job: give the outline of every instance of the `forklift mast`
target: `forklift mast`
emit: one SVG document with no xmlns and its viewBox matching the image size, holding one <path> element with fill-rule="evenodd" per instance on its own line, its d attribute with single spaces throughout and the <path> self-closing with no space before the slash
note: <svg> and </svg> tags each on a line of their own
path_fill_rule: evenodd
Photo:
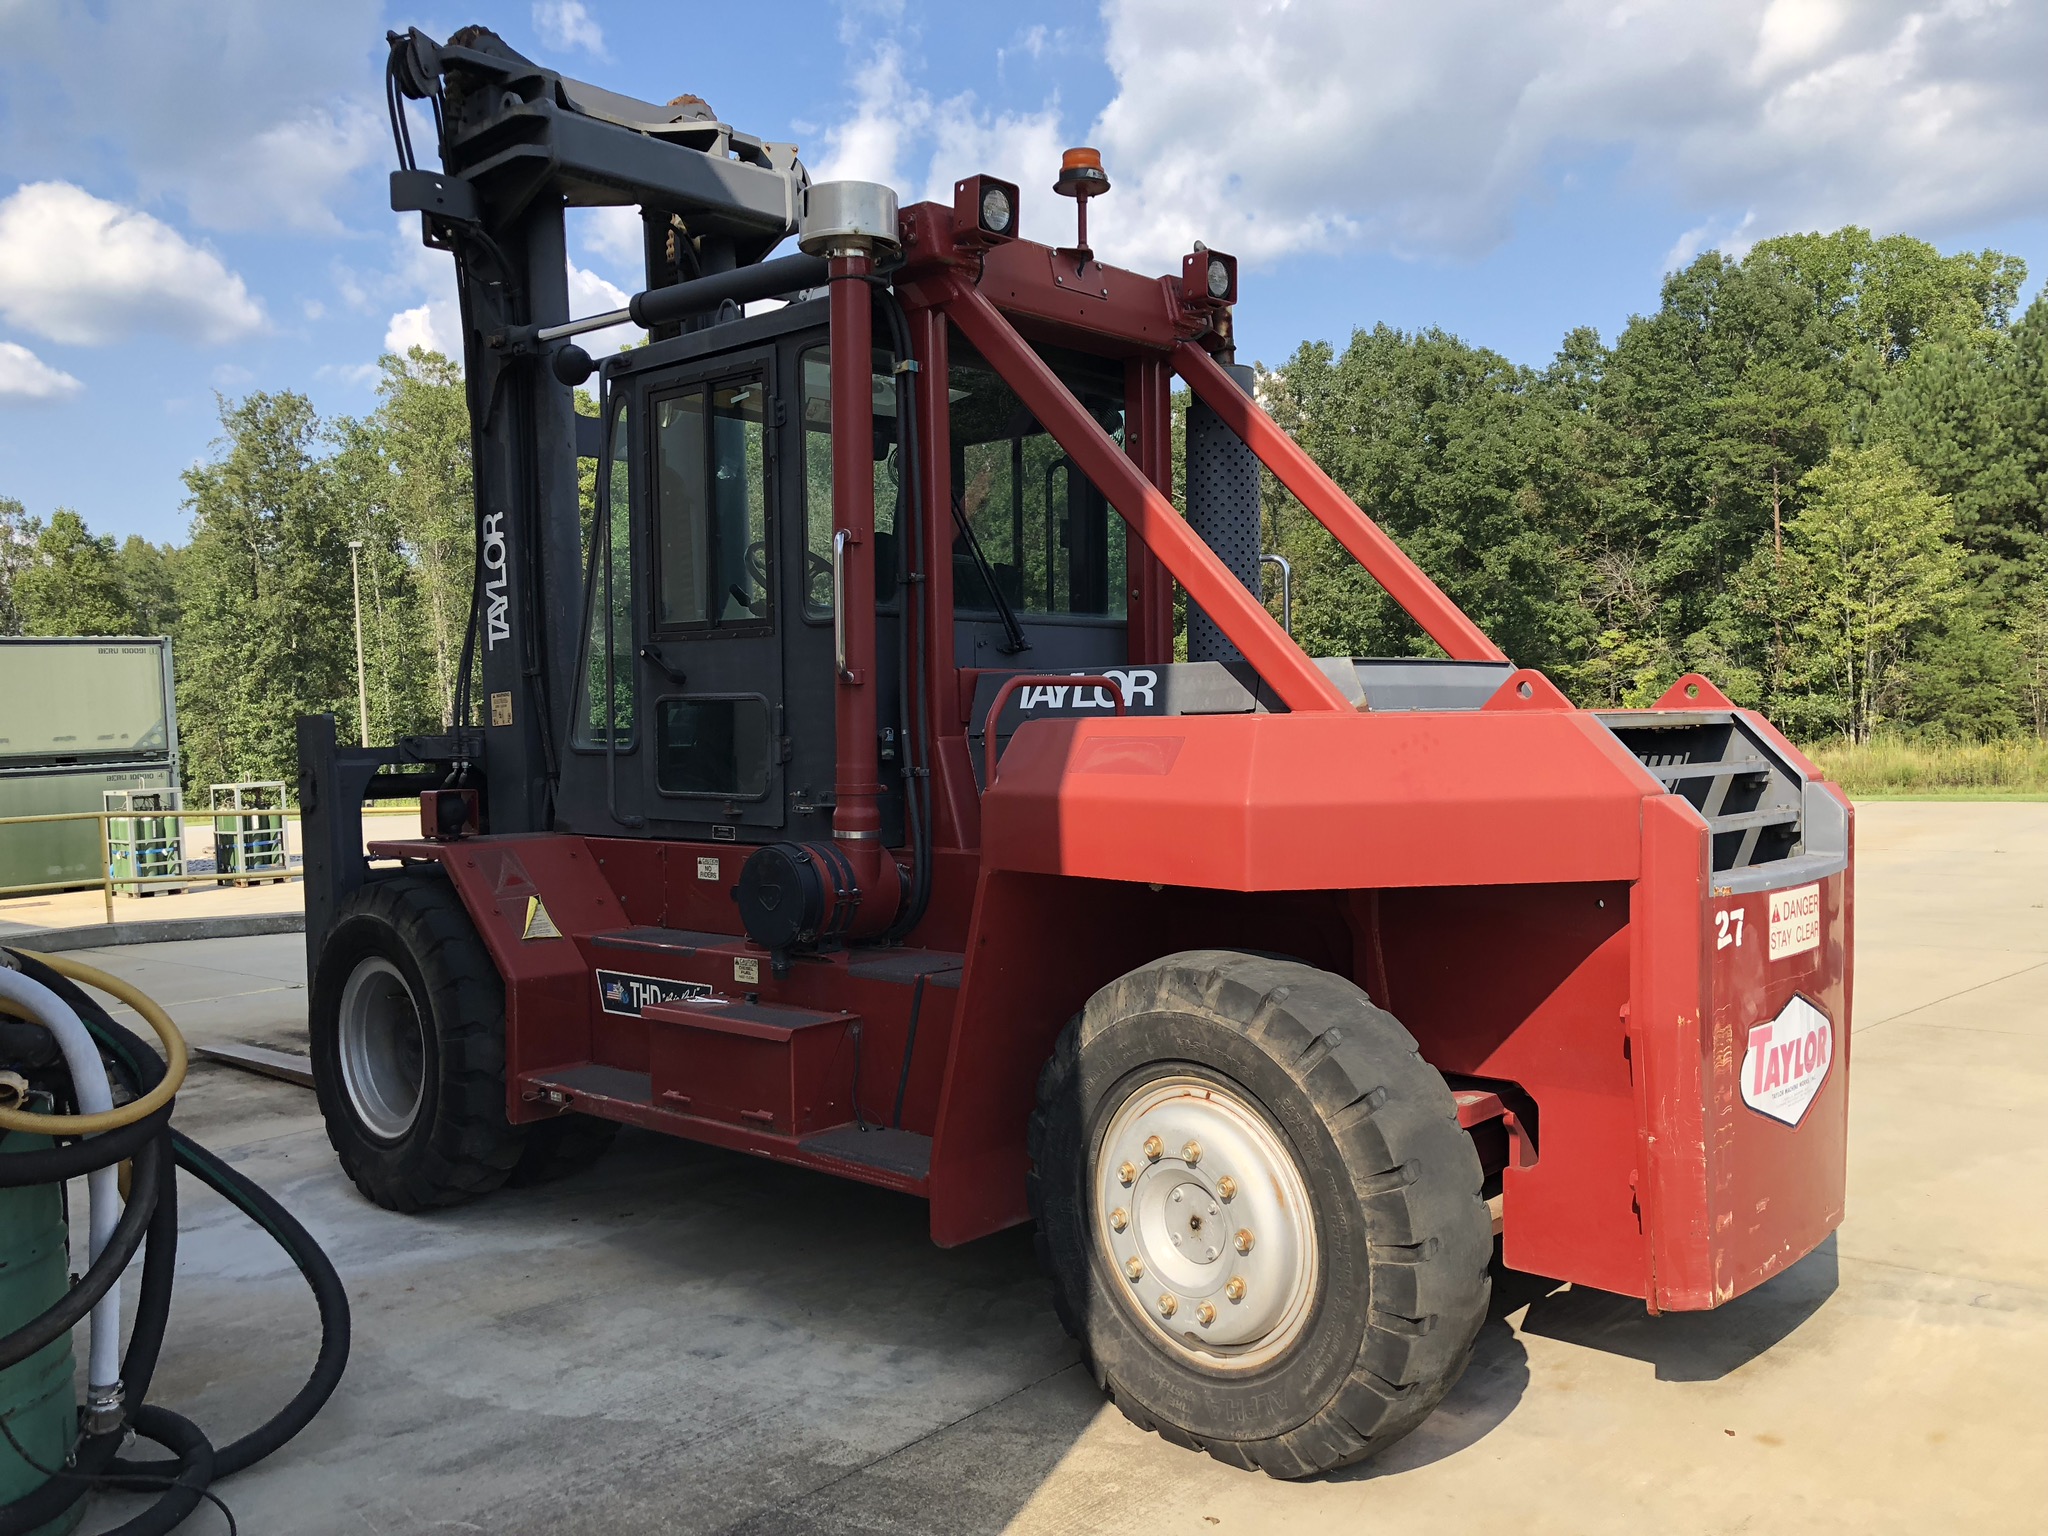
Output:
<svg viewBox="0 0 2048 1536">
<path fill-rule="evenodd" d="M 785 291 L 811 268 L 769 263 L 765 280 L 755 275 L 772 249 L 795 231 L 808 176 L 792 147 L 738 132 L 695 95 L 658 106 L 573 80 L 522 57 L 486 28 L 470 26 L 439 45 L 417 30 L 391 34 L 386 85 L 399 168 L 391 176 L 392 207 L 421 215 L 423 243 L 453 255 L 463 328 L 463 373 L 472 430 L 476 564 L 451 730 L 374 749 L 329 748 L 318 716 L 303 722 L 301 804 L 307 812 L 308 945 L 313 954 L 337 904 L 360 884 L 361 795 L 413 795 L 430 786 L 487 785 L 479 815 L 497 833 L 539 832 L 551 826 L 563 755 L 562 738 L 583 602 L 578 522 L 578 459 L 598 456 L 597 421 L 575 411 L 577 349 L 550 346 L 538 333 L 570 322 L 565 211 L 572 207 L 636 207 L 643 223 L 645 284 L 650 293 L 694 280 L 691 296 L 648 325 L 657 340 L 703 324 L 724 306 Z M 427 101 L 440 134 L 441 170 L 419 167 L 402 101 Z"/>
</svg>

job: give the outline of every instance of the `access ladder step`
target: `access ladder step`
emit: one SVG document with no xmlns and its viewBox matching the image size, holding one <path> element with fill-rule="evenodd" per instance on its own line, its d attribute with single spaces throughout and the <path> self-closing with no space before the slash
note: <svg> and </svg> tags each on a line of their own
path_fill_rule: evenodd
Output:
<svg viewBox="0 0 2048 1536">
<path fill-rule="evenodd" d="M 798 1145 L 805 1154 L 897 1175 L 921 1184 L 929 1175 L 932 1139 L 928 1136 L 886 1127 L 846 1124 L 803 1139 Z"/>
</svg>

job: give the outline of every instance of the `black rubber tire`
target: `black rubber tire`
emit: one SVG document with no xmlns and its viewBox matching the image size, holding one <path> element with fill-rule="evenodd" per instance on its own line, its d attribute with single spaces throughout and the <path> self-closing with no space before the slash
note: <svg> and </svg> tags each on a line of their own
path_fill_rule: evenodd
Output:
<svg viewBox="0 0 2048 1536">
<path fill-rule="evenodd" d="M 331 1142 L 345 1172 L 369 1200 L 403 1213 L 454 1205 L 504 1185 L 520 1158 L 524 1135 L 506 1119 L 503 983 L 459 899 L 440 872 L 411 872 L 364 886 L 344 902 L 316 966 L 310 1002 L 311 1059 L 316 1092 Z M 397 967 L 423 1017 L 425 1089 L 419 1113 L 401 1137 L 384 1141 L 362 1123 L 349 1101 L 340 1066 L 339 1014 L 342 991 L 356 964 L 374 954 Z"/>
<path fill-rule="evenodd" d="M 594 1164 L 612 1145 L 620 1128 L 617 1122 L 569 1112 L 556 1119 L 530 1124 L 525 1130 L 525 1138 L 520 1157 L 507 1182 L 513 1187 L 528 1187 L 568 1177 Z"/>
<path fill-rule="evenodd" d="M 1099 1383 L 1132 1422 L 1233 1465 L 1289 1479 L 1319 1474 L 1375 1454 L 1420 1424 L 1461 1375 L 1488 1307 L 1492 1237 L 1479 1160 L 1442 1076 L 1421 1059 L 1412 1036 L 1350 981 L 1292 960 L 1213 949 L 1165 956 L 1101 989 L 1066 1028 L 1042 1074 L 1029 1131 L 1029 1191 L 1041 1260 L 1052 1278 L 1057 1313 L 1082 1347 Z M 1304 1331 L 1283 1356 L 1252 1372 L 1221 1372 L 1174 1352 L 1136 1318 L 1091 1222 L 1094 1150 L 1117 1107 L 1150 1080 L 1190 1073 L 1217 1078 L 1260 1108 L 1288 1145 L 1307 1184 L 1322 1261 L 1318 1293 Z"/>
</svg>

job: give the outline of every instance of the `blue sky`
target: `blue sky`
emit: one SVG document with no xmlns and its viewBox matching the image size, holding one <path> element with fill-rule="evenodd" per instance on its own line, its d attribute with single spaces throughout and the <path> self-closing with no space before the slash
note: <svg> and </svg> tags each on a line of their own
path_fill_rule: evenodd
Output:
<svg viewBox="0 0 2048 1536">
<path fill-rule="evenodd" d="M 473 20 L 562 71 L 654 101 L 693 91 L 746 132 L 797 142 L 813 172 L 888 180 L 908 202 L 974 169 L 1022 182 L 1026 235 L 1066 236 L 1072 209 L 1048 191 L 1063 144 L 1099 143 L 1116 188 L 1091 217 L 1097 250 L 1121 264 L 1164 271 L 1195 237 L 1243 258 L 1240 353 L 1276 364 L 1305 339 L 1343 340 L 1358 325 L 1438 326 L 1538 366 L 1577 323 L 1613 336 L 1632 314 L 1654 307 L 1661 273 L 1695 250 L 1846 222 L 1918 234 L 1948 249 L 1995 245 L 2048 272 L 2047 8 L 2028 0 L 1405 0 L 1135 0 L 995 7 L 880 0 L 742 7 L 579 0 L 390 7 L 362 0 L 282 7 L 259 0 L 0 0 L 0 491 L 41 515 L 71 505 L 100 532 L 183 538 L 181 469 L 205 455 L 217 431 L 215 393 L 297 388 L 330 415 L 371 410 L 373 361 L 389 342 L 448 336 L 449 271 L 383 203 L 391 153 L 380 98 L 384 30 L 416 24 L 438 38 Z M 626 244 L 593 219 L 572 237 L 573 291 L 593 310 L 635 283 Z"/>
</svg>

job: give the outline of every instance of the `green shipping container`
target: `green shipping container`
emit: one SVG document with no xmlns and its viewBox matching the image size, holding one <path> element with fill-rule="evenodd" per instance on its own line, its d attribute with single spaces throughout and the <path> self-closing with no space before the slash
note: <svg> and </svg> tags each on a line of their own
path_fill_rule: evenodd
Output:
<svg viewBox="0 0 2048 1536">
<path fill-rule="evenodd" d="M 0 638 L 0 767 L 163 761 L 176 765 L 177 745 L 171 642 L 159 637 L 25 638 Z"/>
<path fill-rule="evenodd" d="M 130 765 L 0 770 L 0 817 L 103 811 L 107 790 L 171 790 L 175 782 L 168 764 Z M 78 885 L 94 885 L 102 879 L 100 826 L 95 820 L 0 826 L 0 887 L 47 884 L 60 881 Z"/>
</svg>

